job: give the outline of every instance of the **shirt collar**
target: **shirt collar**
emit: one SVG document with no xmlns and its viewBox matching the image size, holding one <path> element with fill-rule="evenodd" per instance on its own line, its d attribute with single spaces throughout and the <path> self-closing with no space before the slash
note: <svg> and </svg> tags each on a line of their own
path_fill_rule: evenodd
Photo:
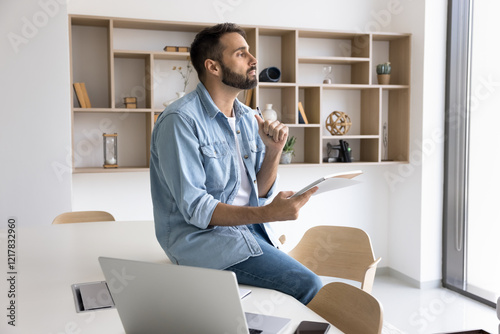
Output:
<svg viewBox="0 0 500 334">
<path fill-rule="evenodd" d="M 200 82 L 197 86 L 196 90 L 205 109 L 210 118 L 215 118 L 218 113 L 222 113 L 215 104 L 205 86 Z M 245 114 L 249 112 L 250 108 L 248 108 L 236 98 L 233 105 L 234 111 L 234 116 L 238 119 Z"/>
</svg>

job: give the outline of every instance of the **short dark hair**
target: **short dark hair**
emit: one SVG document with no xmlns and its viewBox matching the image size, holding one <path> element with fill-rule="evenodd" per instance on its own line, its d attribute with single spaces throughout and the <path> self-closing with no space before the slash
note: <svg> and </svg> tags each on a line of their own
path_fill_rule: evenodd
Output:
<svg viewBox="0 0 500 334">
<path fill-rule="evenodd" d="M 221 37 L 225 34 L 235 32 L 246 38 L 246 34 L 244 30 L 234 23 L 222 23 L 214 26 L 205 28 L 196 35 L 194 40 L 191 45 L 190 54 L 191 60 L 201 82 L 205 75 L 205 69 L 204 64 L 206 59 L 211 59 L 217 61 L 222 61 L 222 56 L 223 48 L 220 42 Z"/>
</svg>

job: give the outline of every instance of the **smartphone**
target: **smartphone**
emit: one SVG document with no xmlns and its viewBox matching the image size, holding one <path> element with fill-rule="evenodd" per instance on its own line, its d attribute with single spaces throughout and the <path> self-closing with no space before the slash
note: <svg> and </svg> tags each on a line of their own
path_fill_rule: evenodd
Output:
<svg viewBox="0 0 500 334">
<path fill-rule="evenodd" d="M 295 334 L 326 334 L 329 329 L 331 324 L 320 322 L 306 321 L 302 321 L 297 328 L 295 332 Z"/>
</svg>

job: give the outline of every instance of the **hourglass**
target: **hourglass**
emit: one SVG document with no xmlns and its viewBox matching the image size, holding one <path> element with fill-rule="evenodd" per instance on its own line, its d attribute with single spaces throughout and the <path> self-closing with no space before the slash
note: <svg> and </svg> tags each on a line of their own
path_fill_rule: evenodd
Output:
<svg viewBox="0 0 500 334">
<path fill-rule="evenodd" d="M 323 76 L 324 74 L 323 84 L 330 84 L 332 83 L 331 74 L 332 70 L 332 66 L 323 66 Z"/>
<path fill-rule="evenodd" d="M 114 168 L 118 167 L 117 160 L 117 133 L 111 134 L 109 134 L 103 133 L 103 143 L 104 159 L 104 163 L 103 167 L 106 168 Z"/>
</svg>

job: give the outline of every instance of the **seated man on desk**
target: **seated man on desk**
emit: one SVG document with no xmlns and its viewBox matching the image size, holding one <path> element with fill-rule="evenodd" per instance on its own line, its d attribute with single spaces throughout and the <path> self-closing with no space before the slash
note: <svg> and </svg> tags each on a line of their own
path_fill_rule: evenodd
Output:
<svg viewBox="0 0 500 334">
<path fill-rule="evenodd" d="M 278 242 L 268 230 L 267 222 L 294 220 L 298 218 L 299 211 L 317 188 L 312 189 L 302 195 L 289 199 L 293 192 L 287 191 L 278 193 L 270 204 L 265 205 L 276 187 L 277 171 L 281 152 L 288 135 L 288 127 L 278 121 L 265 121 L 251 109 L 238 101 L 237 96 L 241 91 L 253 88 L 257 85 L 256 59 L 250 52 L 243 30 L 234 24 L 225 23 L 208 28 L 198 33 L 191 46 L 191 60 L 201 82 L 194 91 L 170 105 L 158 118 L 152 135 L 150 173 L 156 235 L 160 244 L 172 262 L 176 264 L 229 270 L 235 272 L 239 283 L 278 290 L 294 297 L 306 305 L 323 285 L 318 276 L 277 248 Z"/>
</svg>

